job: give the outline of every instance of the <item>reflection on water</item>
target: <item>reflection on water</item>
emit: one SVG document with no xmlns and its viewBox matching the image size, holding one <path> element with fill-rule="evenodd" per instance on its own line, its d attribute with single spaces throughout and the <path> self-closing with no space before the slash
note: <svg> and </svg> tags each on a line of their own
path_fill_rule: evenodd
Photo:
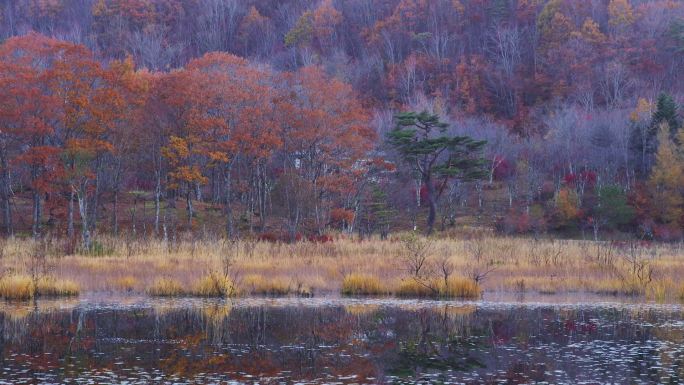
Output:
<svg viewBox="0 0 684 385">
<path fill-rule="evenodd" d="M 216 300 L 161 300 L 139 299 L 115 303 L 77 302 L 40 302 L 36 304 L 0 304 L 0 383 L 189 383 L 198 384 L 221 383 L 498 383 L 518 384 L 531 383 L 579 384 L 614 383 L 622 384 L 677 383 L 684 382 L 684 311 L 676 305 L 589 304 L 585 305 L 522 304 L 376 300 L 248 299 L 231 302 Z"/>
</svg>

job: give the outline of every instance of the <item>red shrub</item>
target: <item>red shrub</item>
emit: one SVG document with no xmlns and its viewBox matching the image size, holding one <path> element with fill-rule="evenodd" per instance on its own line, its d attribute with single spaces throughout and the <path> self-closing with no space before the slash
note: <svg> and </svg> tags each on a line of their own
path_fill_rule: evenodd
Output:
<svg viewBox="0 0 684 385">
<path fill-rule="evenodd" d="M 257 237 L 261 241 L 269 242 L 274 243 L 280 241 L 280 236 L 276 234 L 269 232 L 264 232 Z"/>
<path fill-rule="evenodd" d="M 332 242 L 335 240 L 332 236 L 325 234 L 321 235 L 312 235 L 308 237 L 309 242 L 316 243 L 325 243 Z"/>
<path fill-rule="evenodd" d="M 354 211 L 342 208 L 336 208 L 331 210 L 330 217 L 331 223 L 335 225 L 340 226 L 352 223 L 354 219 Z"/>
<path fill-rule="evenodd" d="M 682 230 L 679 226 L 675 225 L 666 225 L 656 225 L 653 230 L 654 230 L 654 237 L 659 240 L 667 242 L 681 240 L 684 235 Z"/>
</svg>

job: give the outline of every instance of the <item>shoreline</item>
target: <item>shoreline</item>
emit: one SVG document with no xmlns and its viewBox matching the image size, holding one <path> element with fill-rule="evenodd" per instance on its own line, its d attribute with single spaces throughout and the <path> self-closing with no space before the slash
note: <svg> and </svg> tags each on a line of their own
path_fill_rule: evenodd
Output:
<svg viewBox="0 0 684 385">
<path fill-rule="evenodd" d="M 0 300 L 0 311 L 15 309 L 38 310 L 70 310 L 78 307 L 98 309 L 124 309 L 128 308 L 139 309 L 153 307 L 187 308 L 207 306 L 228 306 L 232 308 L 253 307 L 322 307 L 357 306 L 377 309 L 383 307 L 400 307 L 408 309 L 471 308 L 477 309 L 508 308 L 524 307 L 529 308 L 619 308 L 664 309 L 684 312 L 684 302 L 659 302 L 621 296 L 606 296 L 571 294 L 520 296 L 513 293 L 485 293 L 481 299 L 474 300 L 462 299 L 440 299 L 355 296 L 337 296 L 333 295 L 307 298 L 291 296 L 249 296 L 236 298 L 198 297 L 156 297 L 145 295 L 133 294 L 85 293 L 77 297 L 62 297 L 38 298 L 31 300 Z"/>
<path fill-rule="evenodd" d="M 45 290 L 36 293 L 60 294 L 59 288 L 68 288 L 70 294 L 104 293 L 133 295 L 150 294 L 174 297 L 192 294 L 207 297 L 268 295 L 275 296 L 386 295 L 390 297 L 478 298 L 480 293 L 509 293 L 528 296 L 571 295 L 598 296 L 609 298 L 624 296 L 644 301 L 673 302 L 684 301 L 684 248 L 679 244 L 645 244 L 637 242 L 626 244 L 583 241 L 537 240 L 493 236 L 466 239 L 421 237 L 414 234 L 400 234 L 388 240 L 359 240 L 340 238 L 325 243 L 303 242 L 290 244 L 251 240 L 183 240 L 171 243 L 158 240 L 131 240 L 100 237 L 98 253 L 78 253 L 69 256 L 61 253 L 59 240 L 47 244 L 29 240 L 11 239 L 5 242 L 0 261 L 0 290 L 4 279 L 12 278 L 26 285 L 47 282 Z"/>
</svg>

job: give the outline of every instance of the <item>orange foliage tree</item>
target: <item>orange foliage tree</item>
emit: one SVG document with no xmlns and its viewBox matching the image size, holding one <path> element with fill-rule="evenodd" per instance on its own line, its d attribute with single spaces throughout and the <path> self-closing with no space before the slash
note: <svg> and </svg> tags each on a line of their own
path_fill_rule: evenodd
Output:
<svg viewBox="0 0 684 385">
<path fill-rule="evenodd" d="M 354 173 L 374 143 L 376 133 L 370 128 L 368 113 L 359 102 L 350 86 L 336 79 L 330 79 L 319 67 L 306 67 L 297 72 L 285 74 L 282 87 L 290 91 L 283 105 L 284 137 L 284 165 L 291 175 L 306 181 L 314 199 L 314 220 L 319 233 L 328 221 L 331 200 L 348 190 Z M 290 235 L 293 236 L 299 224 L 299 216 L 290 213 L 288 222 Z M 291 209 L 295 212 L 302 202 L 293 202 Z"/>
</svg>

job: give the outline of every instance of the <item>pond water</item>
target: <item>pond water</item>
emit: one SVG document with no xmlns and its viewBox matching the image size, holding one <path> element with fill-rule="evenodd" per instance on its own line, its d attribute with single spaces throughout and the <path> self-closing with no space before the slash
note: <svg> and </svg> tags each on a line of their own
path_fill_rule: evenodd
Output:
<svg viewBox="0 0 684 385">
<path fill-rule="evenodd" d="M 32 304 L 0 303 L 0 384 L 40 383 L 51 384 L 115 384 L 314 383 L 399 383 L 506 384 L 548 383 L 555 384 L 676 384 L 684 382 L 684 309 L 678 305 L 588 302 L 580 305 L 536 302 L 460 302 L 377 299 L 242 299 L 233 301 L 189 299 L 163 300 L 144 298 L 101 299 L 85 298 L 69 301 L 42 301 Z"/>
</svg>

